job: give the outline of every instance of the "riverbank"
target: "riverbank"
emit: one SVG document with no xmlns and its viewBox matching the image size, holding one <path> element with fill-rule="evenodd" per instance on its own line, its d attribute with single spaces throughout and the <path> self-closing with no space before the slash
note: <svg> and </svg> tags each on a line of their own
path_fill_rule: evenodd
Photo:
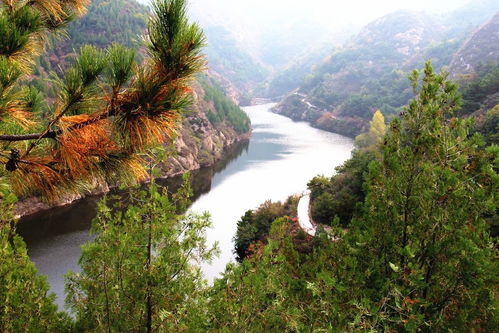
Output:
<svg viewBox="0 0 499 333">
<path fill-rule="evenodd" d="M 303 122 L 295 122 L 285 117 L 270 112 L 270 108 L 276 104 L 268 104 L 244 108 L 251 120 L 253 128 L 251 139 L 234 145 L 224 153 L 224 158 L 213 167 L 201 169 L 193 172 L 191 178 L 194 195 L 191 210 L 197 213 L 209 212 L 213 222 L 213 227 L 207 230 L 208 245 L 218 242 L 220 251 L 220 256 L 202 266 L 204 276 L 211 282 L 224 271 L 228 263 L 235 260 L 233 240 L 237 229 L 237 222 L 246 211 L 254 209 L 266 200 L 278 201 L 286 199 L 290 193 L 301 193 L 311 178 L 318 174 L 330 174 L 336 166 L 341 164 L 350 157 L 353 143 L 349 138 L 315 129 Z M 18 227 L 18 232 L 26 241 L 29 255 L 42 275 L 46 275 L 52 291 L 57 294 L 57 302 L 62 310 L 64 303 L 64 275 L 68 270 L 79 271 L 80 245 L 92 239 L 89 231 L 92 220 L 95 216 L 99 195 L 81 199 L 70 205 L 42 212 L 23 219 Z M 180 176 L 158 181 L 173 191 L 181 181 Z"/>
<path fill-rule="evenodd" d="M 180 136 L 176 140 L 177 151 L 175 155 L 169 158 L 162 168 L 162 175 L 159 179 L 166 179 L 173 178 L 187 172 L 195 171 L 204 168 L 211 167 L 225 158 L 227 154 L 233 147 L 249 140 L 251 136 L 251 132 L 240 134 L 242 135 L 228 135 L 221 130 L 217 140 L 207 139 L 201 141 L 190 141 L 186 143 L 184 140 L 185 134 Z M 55 203 L 49 203 L 43 200 L 39 197 L 33 197 L 20 200 L 16 205 L 14 213 L 17 218 L 29 217 L 38 213 L 58 207 L 62 207 L 70 205 L 77 201 L 90 196 L 96 196 L 101 195 L 110 191 L 117 186 L 105 183 L 100 185 L 96 183 L 94 189 L 86 194 L 73 195 Z M 202 149 L 202 147 L 212 148 L 210 150 Z M 220 141 L 225 142 L 220 146 Z M 203 145 L 200 149 L 199 142 Z M 211 155 L 207 155 L 211 150 Z"/>
</svg>

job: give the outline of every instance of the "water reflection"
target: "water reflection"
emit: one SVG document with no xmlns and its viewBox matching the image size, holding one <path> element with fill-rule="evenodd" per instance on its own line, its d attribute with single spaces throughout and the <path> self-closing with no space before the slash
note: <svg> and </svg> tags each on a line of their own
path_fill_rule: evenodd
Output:
<svg viewBox="0 0 499 333">
<path fill-rule="evenodd" d="M 254 128 L 251 140 L 233 147 L 227 158 L 211 168 L 206 168 L 192 173 L 194 201 L 191 209 L 198 212 L 208 211 L 212 214 L 213 226 L 207 234 L 209 242 L 219 242 L 222 255 L 211 264 L 203 267 L 206 276 L 211 280 L 223 271 L 227 263 L 233 260 L 233 238 L 238 220 L 246 210 L 256 207 L 267 199 L 278 200 L 285 199 L 288 195 L 304 191 L 308 180 L 318 174 L 331 174 L 336 166 L 342 163 L 349 157 L 353 141 L 342 136 L 315 129 L 302 122 L 294 122 L 287 118 L 271 113 L 271 104 L 245 108 L 251 119 Z M 99 196 L 86 198 L 66 207 L 57 208 L 25 218 L 19 226 L 19 232 L 27 242 L 29 254 L 41 273 L 47 275 L 52 289 L 58 296 L 57 301 L 59 305 L 63 305 L 64 285 L 63 275 L 69 270 L 77 271 L 80 252 L 80 245 L 90 239 L 89 230 Z M 158 181 L 173 191 L 181 184 L 181 177 Z"/>
<path fill-rule="evenodd" d="M 79 272 L 78 260 L 81 254 L 80 245 L 91 240 L 92 236 L 89 232 L 92 220 L 96 214 L 97 204 L 102 195 L 97 195 L 84 198 L 64 207 L 58 207 L 28 216 L 23 218 L 18 225 L 18 231 L 27 243 L 29 255 L 41 274 L 46 275 L 51 288 L 57 295 L 57 304 L 62 308 L 64 304 L 64 276 L 69 270 Z M 191 173 L 191 179 L 194 201 L 202 195 L 209 192 L 212 186 L 212 180 L 214 175 L 225 170 L 230 163 L 247 151 L 249 144 L 247 140 L 234 145 L 227 151 L 225 159 L 212 166 Z M 182 176 L 157 180 L 158 184 L 168 187 L 169 192 L 175 192 L 182 183 Z M 125 194 L 114 190 L 116 195 Z"/>
</svg>

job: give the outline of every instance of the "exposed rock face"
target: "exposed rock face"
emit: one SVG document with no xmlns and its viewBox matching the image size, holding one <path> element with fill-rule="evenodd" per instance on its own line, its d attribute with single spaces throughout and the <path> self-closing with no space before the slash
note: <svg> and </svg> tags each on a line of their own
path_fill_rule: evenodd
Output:
<svg viewBox="0 0 499 333">
<path fill-rule="evenodd" d="M 175 150 L 174 155 L 169 159 L 167 164 L 164 169 L 166 177 L 212 165 L 223 157 L 224 152 L 228 147 L 241 140 L 249 138 L 249 133 L 245 133 L 240 135 L 230 126 L 224 122 L 214 125 L 209 121 L 206 115 L 207 110 L 214 108 L 213 102 L 208 102 L 203 99 L 204 91 L 197 83 L 194 87 L 196 101 L 193 112 L 186 117 L 179 131 L 174 144 Z"/>
<path fill-rule="evenodd" d="M 173 148 L 172 155 L 162 167 L 163 172 L 162 177 L 166 178 L 190 171 L 213 165 L 225 156 L 224 154 L 227 149 L 236 143 L 243 140 L 249 139 L 251 132 L 239 134 L 230 125 L 225 122 L 214 125 L 209 121 L 206 115 L 209 110 L 214 108 L 213 102 L 208 102 L 203 99 L 204 95 L 204 91 L 200 85 L 196 83 L 193 85 L 194 95 L 194 100 L 193 111 L 186 116 L 180 127 L 177 131 L 177 136 L 173 144 L 168 145 Z M 49 204 L 37 197 L 28 198 L 21 201 L 17 204 L 15 214 L 19 216 L 24 216 L 28 215 L 57 206 L 64 206 L 82 198 L 82 195 L 74 195 L 66 198 L 55 204 Z M 88 195 L 93 195 L 101 193 L 108 192 L 111 186 L 107 184 L 95 184 L 95 189 Z"/>
<path fill-rule="evenodd" d="M 403 11 L 399 11 L 380 18 L 365 26 L 360 32 L 354 40 L 356 45 L 363 45 L 367 44 L 371 47 L 381 46 L 389 46 L 398 53 L 404 56 L 415 53 L 423 48 L 433 41 L 441 38 L 445 30 L 444 26 L 433 17 L 421 12 Z"/>
<path fill-rule="evenodd" d="M 482 26 L 472 34 L 459 51 L 453 57 L 449 70 L 453 78 L 458 78 L 461 76 L 469 74 L 474 74 L 476 67 L 481 63 L 495 62 L 499 61 L 499 13 L 497 13 L 491 20 Z"/>
</svg>

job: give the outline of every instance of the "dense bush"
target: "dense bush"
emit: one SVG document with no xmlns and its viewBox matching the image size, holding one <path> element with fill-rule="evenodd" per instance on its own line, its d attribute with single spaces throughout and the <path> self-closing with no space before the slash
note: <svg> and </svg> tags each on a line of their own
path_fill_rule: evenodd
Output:
<svg viewBox="0 0 499 333">
<path fill-rule="evenodd" d="M 337 174 L 329 178 L 322 176 L 318 176 L 314 178 L 308 183 L 308 187 L 311 192 L 311 207 L 312 217 L 315 222 L 323 224 L 330 225 L 334 218 L 338 216 L 341 225 L 347 227 L 356 211 L 357 204 L 364 202 L 365 192 L 363 188 L 364 174 L 367 172 L 369 163 L 374 159 L 375 154 L 372 152 L 366 152 L 356 151 L 350 160 L 346 161 L 343 165 L 337 168 Z"/>
<path fill-rule="evenodd" d="M 250 210 L 245 213 L 237 223 L 237 231 L 234 238 L 236 255 L 238 261 L 242 261 L 248 254 L 248 250 L 251 244 L 258 241 L 265 241 L 270 229 L 272 223 L 276 218 L 284 216 L 296 216 L 296 208 L 298 201 L 297 197 L 290 196 L 284 203 L 278 202 L 267 201 L 255 210 Z"/>
</svg>

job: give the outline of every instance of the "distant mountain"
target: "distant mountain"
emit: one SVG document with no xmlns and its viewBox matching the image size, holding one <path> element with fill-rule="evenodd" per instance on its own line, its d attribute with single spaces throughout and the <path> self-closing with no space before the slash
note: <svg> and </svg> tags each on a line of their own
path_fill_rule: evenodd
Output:
<svg viewBox="0 0 499 333">
<path fill-rule="evenodd" d="M 447 56 L 449 45 L 441 47 L 442 39 L 445 34 L 445 28 L 437 18 L 421 12 L 399 11 L 378 19 L 365 26 L 360 33 L 343 46 L 339 47 L 306 78 L 299 89 L 291 94 L 275 108 L 276 112 L 298 119 L 309 121 L 319 127 L 348 135 L 355 135 L 362 131 L 376 109 L 381 108 L 385 115 L 396 114 L 413 94 L 406 79 L 408 69 L 420 63 L 430 50 L 439 58 L 446 58 L 441 63 L 451 58 Z"/>
<path fill-rule="evenodd" d="M 296 13 L 296 6 L 287 6 L 280 8 L 276 16 L 276 3 L 269 4 L 271 10 L 255 5 L 250 1 L 238 2 L 224 2 L 225 7 L 222 3 L 214 1 L 190 1 L 190 13 L 192 18 L 200 23 L 208 38 L 207 52 L 211 68 L 229 80 L 242 96 L 239 101 L 248 102 L 248 96 L 265 97 L 275 97 L 276 92 L 286 91 L 290 87 L 296 88 L 296 83 L 302 79 L 304 72 L 310 69 L 311 62 L 303 64 L 303 60 L 308 59 L 311 50 L 324 49 L 326 44 L 331 50 L 331 44 L 338 40 L 344 41 L 344 35 L 351 35 L 352 27 L 334 34 L 327 28 L 307 17 L 312 17 L 313 8 L 308 8 L 309 13 Z M 317 63 L 322 56 L 313 60 Z M 280 75 L 284 70 L 286 74 Z"/>
<path fill-rule="evenodd" d="M 458 9 L 443 15 L 443 22 L 448 28 L 448 38 L 461 37 L 468 34 L 472 31 L 476 30 L 478 26 L 479 26 L 491 19 L 499 10 L 499 1 L 495 0 L 471 0 L 468 4 Z"/>
<path fill-rule="evenodd" d="M 419 12 L 399 11 L 380 18 L 366 25 L 358 34 L 342 47 L 337 49 L 310 74 L 303 81 L 299 89 L 291 93 L 275 108 L 276 112 L 296 119 L 309 121 L 315 126 L 328 130 L 351 136 L 355 136 L 365 129 L 374 112 L 379 108 L 388 118 L 397 114 L 413 95 L 407 76 L 412 69 L 421 68 L 426 60 L 431 59 L 435 68 L 439 70 L 450 65 L 453 72 L 463 72 L 463 67 L 473 67 L 484 61 L 491 61 L 498 56 L 498 39 L 497 17 L 484 26 L 465 42 L 466 38 L 456 38 L 448 39 L 450 28 L 444 24 L 444 20 L 440 17 Z"/>
<path fill-rule="evenodd" d="M 499 11 L 493 18 L 473 33 L 471 35 L 457 53 L 453 57 L 449 70 L 453 77 L 458 79 L 476 73 L 476 69 L 480 64 L 495 63 L 499 62 Z"/>
<path fill-rule="evenodd" d="M 233 91 L 231 97 L 240 102 L 248 101 L 252 91 L 268 77 L 270 71 L 257 61 L 242 48 L 232 34 L 222 26 L 210 26 L 203 29 L 207 38 L 208 45 L 205 50 L 208 58 L 208 67 L 213 76 L 221 76 L 220 81 L 224 82 L 224 87 L 227 92 Z"/>
</svg>

